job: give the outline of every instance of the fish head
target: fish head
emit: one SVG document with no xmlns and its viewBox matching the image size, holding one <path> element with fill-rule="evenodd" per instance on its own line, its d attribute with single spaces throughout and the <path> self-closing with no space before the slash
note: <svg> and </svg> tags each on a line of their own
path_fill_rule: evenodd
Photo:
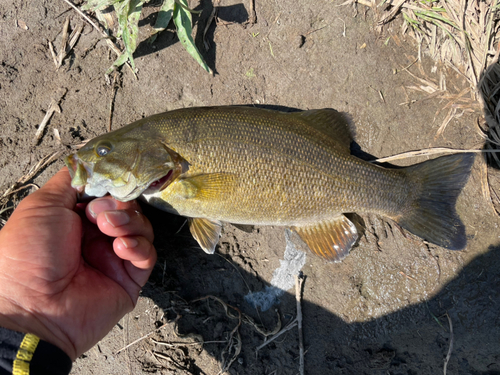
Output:
<svg viewBox="0 0 500 375">
<path fill-rule="evenodd" d="M 89 196 L 102 197 L 108 193 L 116 199 L 125 202 L 136 198 L 148 189 L 155 189 L 162 190 L 172 182 L 182 167 L 182 158 L 163 143 L 152 137 L 147 139 L 136 134 L 124 134 L 117 131 L 100 136 L 91 140 L 77 152 L 67 157 L 65 161 L 69 169 L 72 179 L 71 184 L 76 190 Z"/>
</svg>

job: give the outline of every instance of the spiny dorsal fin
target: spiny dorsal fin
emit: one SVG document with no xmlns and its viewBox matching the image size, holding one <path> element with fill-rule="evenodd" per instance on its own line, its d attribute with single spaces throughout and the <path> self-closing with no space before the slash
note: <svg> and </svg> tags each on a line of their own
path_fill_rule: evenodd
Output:
<svg viewBox="0 0 500 375">
<path fill-rule="evenodd" d="M 211 174 L 202 174 L 195 176 L 184 178 L 182 178 L 181 182 L 184 188 L 184 197 L 187 199 L 212 199 L 224 194 L 229 193 L 234 191 L 236 181 L 236 177 L 234 174 L 226 173 L 213 173 Z"/>
<path fill-rule="evenodd" d="M 304 120 L 306 124 L 322 133 L 338 143 L 341 147 L 341 149 L 350 153 L 350 144 L 353 140 L 349 122 L 346 115 L 335 110 L 326 108 L 327 109 L 317 109 L 305 111 L 293 114 Z"/>
<path fill-rule="evenodd" d="M 218 243 L 221 231 L 222 225 L 219 221 L 214 221 L 206 219 L 200 218 L 189 218 L 188 220 L 190 231 L 193 236 L 199 244 L 202 249 L 208 254 L 213 254 L 215 250 L 215 247 Z"/>
<path fill-rule="evenodd" d="M 311 251 L 329 261 L 338 262 L 342 260 L 348 255 L 351 248 L 355 243 L 358 237 L 357 229 L 353 223 L 343 215 L 339 215 L 333 219 L 316 223 L 308 226 L 296 226 L 291 227 L 309 247 Z"/>
</svg>

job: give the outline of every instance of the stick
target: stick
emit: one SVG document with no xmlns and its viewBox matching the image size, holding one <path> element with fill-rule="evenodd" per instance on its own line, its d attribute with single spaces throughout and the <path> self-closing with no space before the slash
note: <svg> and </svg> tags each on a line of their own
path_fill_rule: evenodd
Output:
<svg viewBox="0 0 500 375">
<path fill-rule="evenodd" d="M 296 318 L 292 320 L 289 324 L 276 334 L 256 348 L 256 352 L 261 349 L 273 341 L 286 332 L 290 330 L 296 326 L 299 326 L 299 346 L 300 360 L 299 364 L 300 370 L 300 375 L 304 375 L 304 355 L 303 340 L 302 323 L 301 300 L 301 291 L 304 278 L 301 272 L 296 277 L 296 292 L 297 310 L 297 314 Z"/>
<path fill-rule="evenodd" d="M 249 3 L 249 17 L 248 22 L 252 25 L 254 25 L 256 22 L 256 15 L 254 7 L 255 7 L 254 0 L 250 0 Z"/>
<path fill-rule="evenodd" d="M 292 321 L 285 327 L 279 332 L 268 340 L 256 348 L 256 352 L 257 351 L 261 349 L 273 341 L 284 333 L 290 330 L 296 326 L 297 324 L 297 318 L 296 318 Z"/>
<path fill-rule="evenodd" d="M 174 347 L 195 345 L 214 344 L 226 343 L 228 341 L 213 341 L 193 342 L 168 342 L 158 341 L 154 339 L 151 339 L 155 344 L 164 346 L 169 347 Z"/>
<path fill-rule="evenodd" d="M 302 286 L 304 279 L 302 272 L 298 272 L 300 273 L 295 278 L 296 302 L 297 315 L 296 320 L 297 318 L 297 322 L 299 337 L 299 371 L 300 375 L 304 375 L 304 354 L 303 337 L 302 322 L 301 299 L 301 294 Z"/>
<path fill-rule="evenodd" d="M 92 20 L 69 0 L 63 0 L 68 4 L 74 9 L 88 22 L 104 37 L 106 41 L 109 46 L 118 57 L 121 56 L 122 52 L 121 51 L 112 40 L 109 39 L 109 35 L 105 32 L 100 29 Z M 128 61 L 126 64 L 132 72 L 135 78 L 137 79 L 137 76 L 132 68 L 129 64 Z"/>
<path fill-rule="evenodd" d="M 56 94 L 57 94 L 56 99 L 52 98 L 48 109 L 46 113 L 35 134 L 35 143 L 37 145 L 43 134 L 45 127 L 50 120 L 54 112 L 61 113 L 61 108 L 60 110 L 59 104 L 62 99 L 68 90 L 64 88 L 57 91 Z"/>
<path fill-rule="evenodd" d="M 113 90 L 111 99 L 110 104 L 109 116 L 108 123 L 108 132 L 111 132 L 112 126 L 113 113 L 114 107 L 114 103 L 116 96 L 116 95 L 118 88 L 118 84 L 116 83 L 116 79 L 117 73 L 116 70 L 114 75 L 113 82 Z"/>
<path fill-rule="evenodd" d="M 29 180 L 35 176 L 39 171 L 52 162 L 61 156 L 65 152 L 61 151 L 58 151 L 50 155 L 48 155 L 43 158 L 33 167 L 30 170 L 27 174 L 18 179 L 15 183 L 11 185 L 11 187 L 4 192 L 0 198 L 2 199 L 13 193 L 18 186 L 25 184 Z"/>
<path fill-rule="evenodd" d="M 447 319 L 448 317 L 450 332 L 450 343 L 447 355 L 444 362 L 443 373 L 445 375 L 447 374 L 447 367 L 453 348 L 454 339 L 452 322 L 450 316 L 446 313 Z"/>
<path fill-rule="evenodd" d="M 205 49 L 207 52 L 210 48 L 210 44 L 207 42 L 206 37 L 208 30 L 215 18 L 216 12 L 217 14 L 218 7 L 220 0 L 216 0 L 213 4 L 213 8 L 205 26 L 203 34 L 203 41 Z"/>
<path fill-rule="evenodd" d="M 469 153 L 483 153 L 500 152 L 500 150 L 480 150 L 474 149 L 466 150 L 447 148 L 429 148 L 416 151 L 412 151 L 399 154 L 374 160 L 369 162 L 380 162 L 378 163 L 386 162 L 420 156 L 425 156 L 439 154 L 446 154 Z"/>
<path fill-rule="evenodd" d="M 135 344 L 145 339 L 158 331 L 163 328 L 168 324 L 166 322 L 165 324 L 143 336 L 137 339 L 131 343 L 120 349 L 115 353 L 115 355 L 126 349 Z"/>
</svg>

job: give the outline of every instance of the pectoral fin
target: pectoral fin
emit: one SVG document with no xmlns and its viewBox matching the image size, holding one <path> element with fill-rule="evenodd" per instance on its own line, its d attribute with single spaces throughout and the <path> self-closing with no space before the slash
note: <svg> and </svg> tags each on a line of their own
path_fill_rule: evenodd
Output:
<svg viewBox="0 0 500 375">
<path fill-rule="evenodd" d="M 190 231 L 193 236 L 199 244 L 202 249 L 208 254 L 213 254 L 215 250 L 215 247 L 218 243 L 221 231 L 222 225 L 219 221 L 214 221 L 206 219 L 198 218 L 190 218 L 188 219 Z"/>
<path fill-rule="evenodd" d="M 353 223 L 343 215 L 339 215 L 333 219 L 327 221 L 323 221 L 309 226 L 296 226 L 291 227 L 309 247 L 314 253 L 329 261 L 338 262 L 342 260 L 348 255 L 351 248 L 355 243 L 358 237 L 357 229 Z"/>
<path fill-rule="evenodd" d="M 189 199 L 195 198 L 198 199 L 213 199 L 223 194 L 229 193 L 234 191 L 236 180 L 236 176 L 229 173 L 213 173 L 211 174 L 203 174 L 191 177 L 183 178 L 181 182 L 184 188 L 184 198 Z"/>
</svg>

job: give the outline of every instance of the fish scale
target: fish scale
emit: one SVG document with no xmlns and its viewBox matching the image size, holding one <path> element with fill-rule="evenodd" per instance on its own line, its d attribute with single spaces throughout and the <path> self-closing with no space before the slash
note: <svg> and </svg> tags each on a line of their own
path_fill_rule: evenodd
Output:
<svg viewBox="0 0 500 375">
<path fill-rule="evenodd" d="M 455 210 L 456 200 L 468 177 L 474 158 L 471 154 L 451 155 L 401 169 L 382 168 L 352 156 L 349 149 L 351 139 L 348 123 L 343 115 L 333 109 L 325 109 L 286 113 L 250 107 L 203 107 L 182 109 L 152 116 L 92 140 L 75 155 L 69 157 L 67 163 L 74 175 L 73 184 L 90 192 L 107 191 L 117 199 L 130 200 L 140 196 L 151 204 L 161 209 L 188 217 L 191 231 L 205 251 L 212 253 L 218 241 L 222 222 L 256 225 L 280 225 L 292 228 L 313 252 L 331 261 L 339 261 L 346 256 L 358 237 L 356 227 L 342 214 L 347 212 L 374 213 L 389 217 L 411 232 L 435 244 L 452 249 L 464 248 L 465 244 L 465 229 Z"/>
<path fill-rule="evenodd" d="M 344 212 L 377 212 L 387 214 L 400 211 L 402 202 L 381 196 L 380 202 L 375 202 L 369 191 L 376 189 L 386 192 L 389 197 L 392 191 L 404 184 L 403 176 L 394 171 L 384 170 L 367 163 L 361 164 L 354 157 L 337 152 L 339 147 L 334 141 L 318 139 L 318 131 L 302 129 L 304 123 L 297 121 L 281 122 L 258 118 L 246 121 L 244 130 L 234 125 L 244 121 L 240 116 L 232 119 L 228 116 L 218 116 L 219 112 L 211 111 L 180 124 L 170 123 L 167 119 L 156 125 L 168 134 L 169 144 L 189 161 L 196 160 L 187 176 L 202 173 L 228 172 L 238 175 L 240 183 L 234 195 L 234 201 L 220 200 L 206 202 L 206 210 L 217 216 L 224 215 L 227 221 L 244 224 L 271 224 L 277 220 L 284 224 L 313 222 Z M 290 204 L 285 212 L 279 209 L 271 197 L 281 193 Z M 168 200 L 178 192 L 173 188 L 163 191 L 162 198 Z M 193 216 L 194 212 L 183 211 L 182 215 Z M 262 206 L 256 208 L 256 202 L 263 202 Z M 303 130 L 295 132 L 289 128 Z M 193 207 L 191 211 L 196 211 L 198 207 Z M 329 149 L 321 144 L 328 144 Z"/>
</svg>

